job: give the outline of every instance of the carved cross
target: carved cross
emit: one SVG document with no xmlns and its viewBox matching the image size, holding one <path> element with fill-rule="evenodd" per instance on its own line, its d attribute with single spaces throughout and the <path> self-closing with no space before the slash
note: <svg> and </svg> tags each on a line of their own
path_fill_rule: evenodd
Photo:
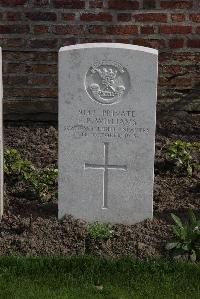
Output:
<svg viewBox="0 0 200 299">
<path fill-rule="evenodd" d="M 108 207 L 108 170 L 120 170 L 127 171 L 127 166 L 125 165 L 110 165 L 108 164 L 109 148 L 109 144 L 110 143 L 106 142 L 104 144 L 104 164 L 95 164 L 85 163 L 84 165 L 84 169 L 102 169 L 103 171 L 103 202 L 102 209 L 107 209 Z"/>
</svg>

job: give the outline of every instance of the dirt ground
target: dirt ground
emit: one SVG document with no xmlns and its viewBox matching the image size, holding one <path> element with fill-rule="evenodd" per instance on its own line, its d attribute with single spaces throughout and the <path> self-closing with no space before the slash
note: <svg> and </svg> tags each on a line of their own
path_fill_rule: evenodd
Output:
<svg viewBox="0 0 200 299">
<path fill-rule="evenodd" d="M 172 116 L 164 120 L 159 120 L 157 124 L 156 143 L 155 175 L 154 194 L 154 216 L 153 220 L 147 220 L 132 226 L 118 225 L 113 226 L 113 236 L 107 241 L 96 241 L 88 237 L 87 230 L 87 223 L 81 220 L 77 220 L 70 216 L 65 217 L 62 221 L 57 221 L 57 202 L 42 203 L 38 201 L 27 198 L 23 198 L 20 194 L 14 194 L 5 183 L 5 211 L 2 222 L 0 224 L 0 254 L 18 253 L 23 254 L 82 254 L 87 253 L 89 248 L 90 253 L 97 255 L 107 255 L 111 256 L 132 255 L 141 258 L 166 256 L 164 248 L 167 241 L 171 240 L 172 236 L 170 229 L 171 219 L 170 213 L 174 213 L 182 217 L 186 217 L 186 211 L 188 207 L 192 207 L 198 216 L 200 209 L 200 192 L 199 177 L 196 172 L 191 178 L 182 173 L 174 173 L 164 151 L 166 144 L 171 140 L 199 141 L 200 137 L 200 120 L 199 115 L 193 115 L 186 113 L 178 117 Z M 34 165 L 40 168 L 52 165 L 57 165 L 57 131 L 56 126 L 51 125 L 24 123 L 6 123 L 4 130 L 5 147 L 11 147 L 16 148 L 21 152 L 23 157 L 32 161 Z"/>
</svg>

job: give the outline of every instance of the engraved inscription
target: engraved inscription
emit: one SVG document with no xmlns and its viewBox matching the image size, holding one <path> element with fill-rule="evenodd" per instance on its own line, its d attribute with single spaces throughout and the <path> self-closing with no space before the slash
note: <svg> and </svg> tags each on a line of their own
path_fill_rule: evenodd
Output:
<svg viewBox="0 0 200 299">
<path fill-rule="evenodd" d="M 120 170 L 127 171 L 127 166 L 125 165 L 109 165 L 108 161 L 109 153 L 109 144 L 110 143 L 106 142 L 104 144 L 104 164 L 95 164 L 85 163 L 84 165 L 84 169 L 102 169 L 103 171 L 103 202 L 102 209 L 107 209 L 108 207 L 108 170 Z"/>
<path fill-rule="evenodd" d="M 113 104 L 119 102 L 121 98 L 127 94 L 130 88 L 130 80 L 128 72 L 122 65 L 116 62 L 110 61 L 103 61 L 97 62 L 91 66 L 86 75 L 85 80 L 85 87 L 88 94 L 92 99 L 101 104 Z"/>
<path fill-rule="evenodd" d="M 107 141 L 116 139 L 127 140 L 127 141 L 142 137 L 146 137 L 149 133 L 149 128 L 144 127 L 139 124 L 138 123 L 135 110 L 129 109 L 124 110 L 112 109 L 114 110 L 106 109 L 80 109 L 74 116 L 74 121 L 64 126 L 64 129 L 67 135 L 76 138 L 87 137 L 91 137 L 97 139 L 103 138 Z"/>
</svg>

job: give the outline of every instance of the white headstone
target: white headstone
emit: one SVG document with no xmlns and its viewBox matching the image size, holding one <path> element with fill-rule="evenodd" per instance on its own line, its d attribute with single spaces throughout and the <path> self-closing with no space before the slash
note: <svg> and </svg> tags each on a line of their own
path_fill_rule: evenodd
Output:
<svg viewBox="0 0 200 299">
<path fill-rule="evenodd" d="M 2 108 L 3 92 L 2 74 L 2 52 L 0 47 L 0 219 L 2 218 L 3 212 L 3 112 Z"/>
<path fill-rule="evenodd" d="M 99 43 L 97 44 L 86 44 L 64 47 L 60 49 L 59 56 L 59 219 L 68 214 L 90 221 L 132 224 L 153 216 L 154 157 L 156 113 L 158 51 L 153 49 L 131 45 Z"/>
</svg>

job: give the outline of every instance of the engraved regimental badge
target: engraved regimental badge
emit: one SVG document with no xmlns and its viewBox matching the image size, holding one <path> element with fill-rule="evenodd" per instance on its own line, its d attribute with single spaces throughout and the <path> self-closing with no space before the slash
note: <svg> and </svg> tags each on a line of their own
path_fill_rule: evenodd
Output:
<svg viewBox="0 0 200 299">
<path fill-rule="evenodd" d="M 120 64 L 116 62 L 110 61 L 101 61 L 96 63 L 90 67 L 86 75 L 85 82 L 85 87 L 88 94 L 92 99 L 101 104 L 113 104 L 119 102 L 128 92 L 130 88 L 130 78 L 128 73 L 126 69 Z"/>
</svg>

